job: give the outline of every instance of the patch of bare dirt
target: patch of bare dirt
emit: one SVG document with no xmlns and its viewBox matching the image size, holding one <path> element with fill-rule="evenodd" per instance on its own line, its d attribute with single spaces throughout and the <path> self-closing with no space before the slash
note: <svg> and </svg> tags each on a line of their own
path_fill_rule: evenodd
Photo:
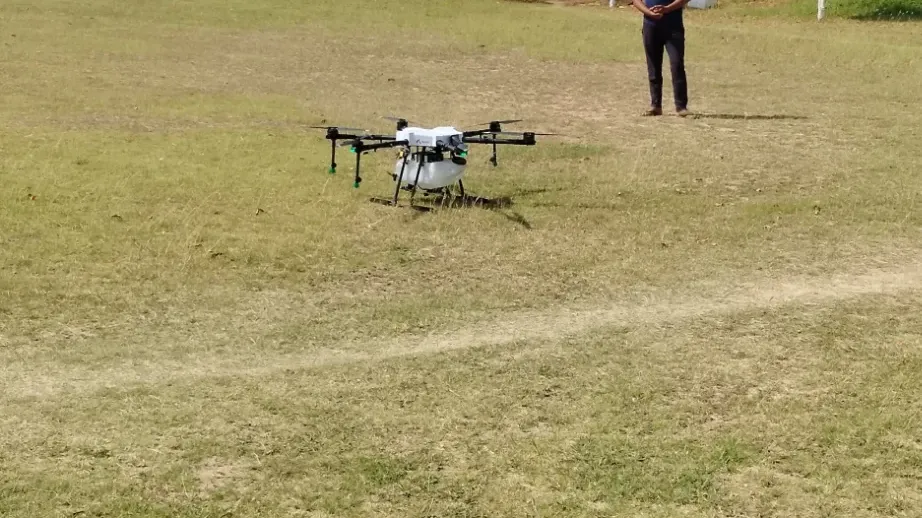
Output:
<svg viewBox="0 0 922 518">
<path fill-rule="evenodd" d="M 72 395 L 109 387 L 167 383 L 185 380 L 239 375 L 262 376 L 292 370 L 323 367 L 360 362 L 369 362 L 489 346 L 500 346 L 535 340 L 556 340 L 610 326 L 660 327 L 699 317 L 793 304 L 825 304 L 859 297 L 913 291 L 922 287 L 922 264 L 910 264 L 897 269 L 869 271 L 859 275 L 841 275 L 829 278 L 809 278 L 743 283 L 732 286 L 701 285 L 698 292 L 678 295 L 650 293 L 597 308 L 561 307 L 546 311 L 518 312 L 464 328 L 421 336 L 406 336 L 366 343 L 346 342 L 301 354 L 258 355 L 253 357 L 231 356 L 216 356 L 212 353 L 191 353 L 186 359 L 167 362 L 133 362 L 103 370 L 88 370 L 84 368 L 62 369 L 56 372 L 41 372 L 22 364 L 22 371 L 5 373 L 0 392 L 7 397 L 50 397 L 62 393 Z M 235 472 L 224 469 L 214 469 L 215 479 Z"/>
<path fill-rule="evenodd" d="M 210 458 L 203 463 L 196 472 L 199 480 L 199 489 L 201 493 L 207 496 L 227 487 L 237 485 L 251 478 L 257 466 L 251 463 L 234 462 L 216 458 Z"/>
</svg>

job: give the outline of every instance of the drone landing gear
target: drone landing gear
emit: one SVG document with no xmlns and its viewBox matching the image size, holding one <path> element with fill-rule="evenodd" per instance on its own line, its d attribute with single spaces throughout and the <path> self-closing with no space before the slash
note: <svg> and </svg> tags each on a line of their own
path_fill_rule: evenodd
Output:
<svg viewBox="0 0 922 518">
<path fill-rule="evenodd" d="M 415 196 L 419 188 L 419 181 L 423 167 L 427 161 L 427 153 L 424 151 L 413 152 L 406 148 L 399 157 L 401 158 L 399 172 L 391 175 L 395 182 L 394 192 L 391 200 L 384 200 L 377 198 L 372 198 L 372 201 L 383 203 L 393 206 L 397 206 L 400 192 L 401 190 L 410 191 L 410 206 L 414 207 Z M 411 156 L 416 156 L 417 164 L 415 175 L 411 183 L 407 176 L 407 185 L 404 185 L 404 177 L 412 173 L 407 170 L 407 165 Z M 424 195 L 439 193 L 444 193 L 446 188 L 427 189 L 423 188 Z M 461 188 L 463 194 L 463 184 Z"/>
<path fill-rule="evenodd" d="M 422 155 L 419 160 L 415 179 L 411 190 L 410 205 L 413 206 L 413 203 L 416 192 L 419 179 L 424 162 Z M 396 205 L 396 198 L 395 203 Z"/>
<path fill-rule="evenodd" d="M 492 154 L 490 159 L 490 163 L 496 168 L 498 164 L 497 157 L 497 151 L 496 136 L 495 133 L 492 137 Z"/>
<path fill-rule="evenodd" d="M 398 205 L 399 194 L 401 190 L 406 190 L 411 192 L 410 205 L 412 206 L 414 200 L 421 171 L 424 163 L 420 160 L 417 168 L 414 181 L 412 185 L 402 186 L 403 180 L 410 154 L 408 151 L 403 157 L 400 170 L 398 175 L 392 176 L 395 180 L 395 188 L 393 196 L 388 204 L 394 206 Z M 373 198 L 374 201 L 382 201 L 375 198 Z"/>
<path fill-rule="evenodd" d="M 443 206 L 445 200 L 451 200 L 453 204 L 455 199 L 465 200 L 466 198 L 463 182 L 460 179 L 457 184 L 457 194 L 453 192 L 452 187 L 446 187 L 431 189 L 422 189 L 417 187 L 416 183 L 409 185 L 400 185 L 405 167 L 404 163 L 399 174 L 393 177 L 398 182 L 395 188 L 394 194 L 391 199 L 385 199 L 377 197 L 372 197 L 370 201 L 390 206 L 399 206 L 398 200 L 400 191 L 406 191 L 410 192 L 410 198 L 409 207 L 416 210 L 428 211 L 432 208 L 422 206 L 415 204 L 415 195 L 418 191 L 422 192 L 423 196 L 438 195 L 436 199 L 442 202 Z"/>
<path fill-rule="evenodd" d="M 398 199 L 404 172 L 409 158 L 409 154 L 408 153 L 404 155 L 399 175 L 396 179 L 395 191 L 394 192 L 392 204 L 396 207 Z"/>
</svg>

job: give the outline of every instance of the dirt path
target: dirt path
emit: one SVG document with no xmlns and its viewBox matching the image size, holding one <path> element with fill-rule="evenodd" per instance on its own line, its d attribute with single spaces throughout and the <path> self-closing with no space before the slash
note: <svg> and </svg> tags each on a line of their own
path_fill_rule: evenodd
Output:
<svg viewBox="0 0 922 518">
<path fill-rule="evenodd" d="M 745 285 L 703 287 L 700 294 L 664 295 L 649 294 L 642 300 L 620 301 L 603 308 L 558 308 L 548 311 L 501 315 L 496 319 L 453 331 L 414 337 L 400 337 L 381 342 L 343 343 L 305 354 L 216 356 L 212 354 L 194 354 L 184 359 L 152 363 L 122 363 L 105 370 L 53 366 L 46 370 L 35 368 L 15 369 L 8 366 L 0 378 L 0 400 L 61 395 L 76 395 L 107 388 L 179 382 L 197 379 L 230 376 L 264 376 L 286 371 L 363 362 L 369 362 L 488 346 L 498 346 L 532 340 L 553 340 L 584 333 L 610 326 L 659 326 L 697 317 L 776 307 L 788 304 L 824 304 L 870 295 L 893 295 L 922 288 L 922 264 L 910 264 L 897 269 L 874 271 L 864 274 L 770 282 L 750 283 Z"/>
</svg>

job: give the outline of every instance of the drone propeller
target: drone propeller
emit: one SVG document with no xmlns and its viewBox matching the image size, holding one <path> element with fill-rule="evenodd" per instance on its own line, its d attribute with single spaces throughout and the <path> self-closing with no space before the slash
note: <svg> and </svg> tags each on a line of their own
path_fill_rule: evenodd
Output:
<svg viewBox="0 0 922 518">
<path fill-rule="evenodd" d="M 489 134 L 494 135 L 518 135 L 520 136 L 526 133 L 531 135 L 538 136 L 558 136 L 561 134 L 555 133 L 550 133 L 528 132 L 518 132 L 498 131 L 496 132 L 490 131 Z"/>
<path fill-rule="evenodd" d="M 328 131 L 331 130 L 344 131 L 361 132 L 368 133 L 370 130 L 360 128 L 356 128 L 336 126 L 309 126 L 309 128 L 318 129 L 323 129 Z"/>
<path fill-rule="evenodd" d="M 477 130 L 473 130 L 467 133 L 475 134 L 478 133 L 497 133 L 502 131 L 502 124 L 509 124 L 523 121 L 520 119 L 509 119 L 507 120 L 496 120 L 484 123 L 478 124 L 477 127 L 484 127 L 484 129 Z"/>
<path fill-rule="evenodd" d="M 510 124 L 524 121 L 521 119 L 511 119 L 509 120 L 499 120 L 493 121 L 477 124 L 477 126 L 489 126 L 503 124 Z"/>
<path fill-rule="evenodd" d="M 396 122 L 397 130 L 400 131 L 409 126 L 410 122 L 406 119 L 401 117 L 387 116 L 383 117 L 385 120 L 390 120 Z"/>
</svg>

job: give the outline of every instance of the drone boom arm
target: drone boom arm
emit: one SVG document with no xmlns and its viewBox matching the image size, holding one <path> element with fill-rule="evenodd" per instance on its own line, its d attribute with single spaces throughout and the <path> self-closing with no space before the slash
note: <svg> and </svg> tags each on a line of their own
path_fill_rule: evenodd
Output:
<svg viewBox="0 0 922 518">
<path fill-rule="evenodd" d="M 488 144 L 492 145 L 492 153 L 490 161 L 493 166 L 497 166 L 497 145 L 515 145 L 528 146 L 536 144 L 534 133 L 528 132 L 522 133 L 520 138 L 508 138 L 498 137 L 497 132 L 487 131 L 483 131 L 469 132 L 465 133 L 462 139 L 464 143 L 471 144 Z"/>
<path fill-rule="evenodd" d="M 327 133 L 325 138 L 331 141 L 331 161 L 329 171 L 330 175 L 336 172 L 336 149 L 338 140 L 345 140 L 360 141 L 364 140 L 383 141 L 390 141 L 395 140 L 395 136 L 383 135 L 376 135 L 344 133 L 340 132 L 336 127 L 327 128 Z"/>
<path fill-rule="evenodd" d="M 506 138 L 498 137 L 494 134 L 487 136 L 491 134 L 481 134 L 463 137 L 463 142 L 470 144 L 483 144 L 506 145 L 535 145 L 536 141 L 533 133 L 526 132 L 519 138 Z"/>
</svg>

